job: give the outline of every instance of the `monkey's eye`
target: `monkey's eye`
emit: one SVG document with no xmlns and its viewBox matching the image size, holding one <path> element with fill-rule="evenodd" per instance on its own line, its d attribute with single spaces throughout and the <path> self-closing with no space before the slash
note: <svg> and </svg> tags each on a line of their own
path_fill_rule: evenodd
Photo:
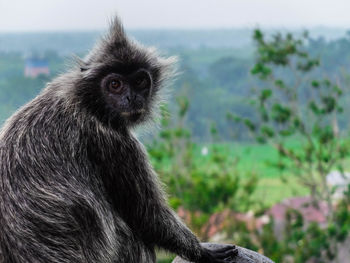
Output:
<svg viewBox="0 0 350 263">
<path fill-rule="evenodd" d="M 122 88 L 123 86 L 123 82 L 121 80 L 117 79 L 114 79 L 110 81 L 109 86 L 109 90 L 114 93 L 118 93 Z"/>
</svg>

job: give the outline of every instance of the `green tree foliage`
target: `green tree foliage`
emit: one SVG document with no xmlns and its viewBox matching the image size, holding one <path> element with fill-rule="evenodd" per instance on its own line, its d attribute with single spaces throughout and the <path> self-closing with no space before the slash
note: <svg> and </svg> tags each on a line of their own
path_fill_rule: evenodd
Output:
<svg viewBox="0 0 350 263">
<path fill-rule="evenodd" d="M 277 34 L 268 39 L 261 30 L 255 30 L 253 37 L 256 45 L 256 63 L 250 72 L 261 81 L 255 90 L 255 95 L 252 104 L 256 113 L 256 118 L 243 118 L 235 116 L 231 118 L 237 122 L 243 123 L 259 143 L 268 143 L 274 146 L 279 155 L 279 161 L 273 164 L 279 170 L 298 177 L 300 183 L 309 188 L 314 201 L 313 206 L 319 201 L 325 201 L 328 206 L 328 227 L 322 228 L 315 223 L 305 226 L 301 215 L 296 211 L 288 211 L 283 238 L 279 243 L 272 233 L 273 224 L 266 225 L 260 239 L 260 244 L 264 249 L 267 255 L 279 262 L 283 262 L 288 257 L 292 257 L 294 262 L 301 263 L 311 259 L 315 262 L 328 262 L 337 254 L 337 243 L 342 241 L 348 236 L 350 228 L 349 221 L 349 201 L 346 196 L 334 210 L 332 199 L 333 189 L 327 183 L 326 176 L 335 169 L 343 173 L 343 163 L 349 155 L 349 138 L 342 136 L 346 133 L 341 130 L 338 124 L 338 117 L 343 114 L 344 104 L 342 100 L 344 96 L 343 89 L 336 81 L 326 77 L 314 77 L 313 73 L 320 65 L 319 60 L 311 57 L 307 51 L 309 40 L 307 33 L 298 38 L 290 34 Z M 293 147 L 288 143 L 292 140 L 298 140 L 298 148 Z"/>
<path fill-rule="evenodd" d="M 192 139 L 190 131 L 185 128 L 184 123 L 189 106 L 188 98 L 182 97 L 177 98 L 178 112 L 178 118 L 175 124 L 170 124 L 168 112 L 163 109 L 162 128 L 160 134 L 160 138 L 155 140 L 148 148 L 149 153 L 152 159 L 156 170 L 165 184 L 170 195 L 169 201 L 171 206 L 176 210 L 181 206 L 187 210 L 192 214 L 193 221 L 191 223 L 193 228 L 199 233 L 200 229 L 212 213 L 221 211 L 226 208 L 229 208 L 236 211 L 245 211 L 250 208 L 253 201 L 251 197 L 256 187 L 257 181 L 255 175 L 246 175 L 244 181 L 240 176 L 236 170 L 236 161 L 230 161 L 228 154 L 218 149 L 215 143 L 208 148 L 208 154 L 205 158 L 205 162 L 198 162 L 194 155 L 200 153 L 200 145 L 195 144 Z M 212 137 L 214 141 L 218 135 L 214 124 L 211 129 Z"/>
<path fill-rule="evenodd" d="M 258 236 L 259 242 L 259 246 L 263 248 L 265 255 L 267 255 L 276 262 L 290 262 L 286 259 L 292 258 L 294 263 L 300 263 L 309 262 L 326 263 L 336 258 L 338 251 L 337 245 L 345 240 L 349 236 L 350 230 L 350 213 L 349 209 L 350 199 L 350 185 L 344 194 L 344 198 L 340 201 L 334 214 L 334 220 L 325 227 L 320 227 L 317 223 L 313 223 L 306 225 L 301 214 L 295 210 L 288 210 L 286 217 L 286 224 L 280 238 L 276 239 L 274 232 L 274 221 L 264 226 L 263 231 Z"/>
<path fill-rule="evenodd" d="M 319 61 L 310 57 L 305 48 L 309 40 L 306 33 L 299 39 L 290 34 L 278 34 L 267 40 L 259 29 L 254 32 L 254 39 L 257 46 L 256 63 L 250 72 L 262 81 L 260 86 L 256 88 L 255 93 L 254 105 L 257 115 L 257 119 L 241 118 L 236 118 L 236 121 L 242 122 L 252 133 L 258 142 L 272 144 L 278 152 L 280 157 L 279 162 L 274 164 L 282 171 L 290 171 L 300 178 L 301 182 L 310 189 L 311 194 L 315 199 L 326 200 L 329 206 L 329 210 L 332 211 L 331 196 L 332 192 L 326 182 L 326 175 L 334 169 L 341 169 L 344 159 L 349 156 L 348 140 L 341 138 L 337 119 L 343 112 L 344 104 L 340 103 L 344 92 L 341 87 L 327 78 L 319 79 L 309 78 L 313 69 L 319 66 Z M 300 144 L 298 149 L 290 147 L 287 142 L 292 138 L 298 140 Z M 284 79 L 286 71 L 294 78 Z"/>
</svg>

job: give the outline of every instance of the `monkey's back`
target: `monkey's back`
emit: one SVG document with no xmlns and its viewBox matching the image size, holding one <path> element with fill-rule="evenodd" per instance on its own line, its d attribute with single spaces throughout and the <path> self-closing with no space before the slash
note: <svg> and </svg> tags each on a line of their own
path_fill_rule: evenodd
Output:
<svg viewBox="0 0 350 263">
<path fill-rule="evenodd" d="M 86 135 L 79 125 L 82 125 L 64 110 L 64 102 L 58 100 L 46 91 L 16 113 L 7 123 L 2 131 L 0 139 L 0 258 L 2 253 L 3 258 L 1 262 L 105 262 L 154 262 L 154 252 L 152 247 L 147 247 L 133 232 L 127 224 L 112 207 L 106 193 L 103 181 L 96 176 L 96 169 L 89 160 L 89 154 L 83 142 Z"/>
</svg>

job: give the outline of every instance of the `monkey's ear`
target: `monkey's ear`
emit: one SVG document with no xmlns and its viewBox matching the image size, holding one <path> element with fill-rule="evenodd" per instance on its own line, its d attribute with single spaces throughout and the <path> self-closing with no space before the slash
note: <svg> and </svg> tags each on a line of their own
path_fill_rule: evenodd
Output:
<svg viewBox="0 0 350 263">
<path fill-rule="evenodd" d="M 79 67 L 81 72 L 85 71 L 89 69 L 89 65 L 79 57 L 75 55 L 73 55 L 73 60 L 75 64 Z"/>
</svg>

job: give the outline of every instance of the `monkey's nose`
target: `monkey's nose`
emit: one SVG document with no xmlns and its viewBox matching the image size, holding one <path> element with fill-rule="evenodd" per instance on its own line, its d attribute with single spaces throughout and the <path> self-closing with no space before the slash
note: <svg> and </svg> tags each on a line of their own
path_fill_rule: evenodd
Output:
<svg viewBox="0 0 350 263">
<path fill-rule="evenodd" d="M 130 103 L 130 97 L 128 96 L 126 96 L 127 101 Z"/>
</svg>

